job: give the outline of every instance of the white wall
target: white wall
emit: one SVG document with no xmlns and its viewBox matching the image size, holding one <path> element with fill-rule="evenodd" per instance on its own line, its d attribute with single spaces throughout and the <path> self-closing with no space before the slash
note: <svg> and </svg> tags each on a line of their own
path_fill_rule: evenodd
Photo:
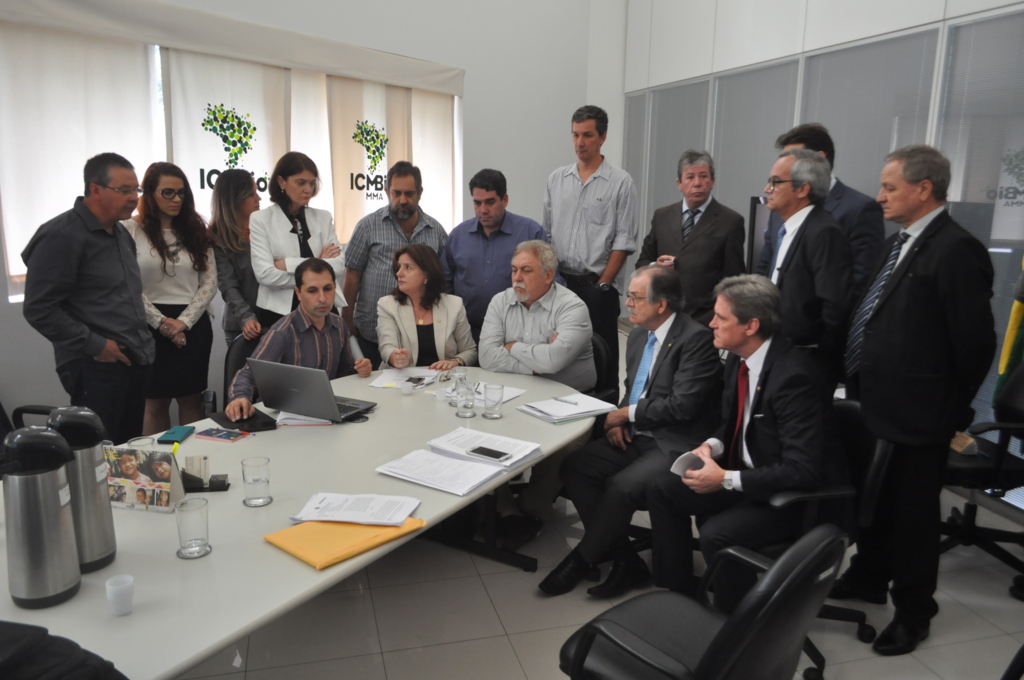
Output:
<svg viewBox="0 0 1024 680">
<path fill-rule="evenodd" d="M 629 5 L 625 71 L 625 91 L 631 92 L 850 42 L 1012 4 L 996 0 L 809 0 L 632 0 Z"/>
<path fill-rule="evenodd" d="M 550 170 L 573 161 L 570 114 L 583 103 L 594 103 L 607 109 L 612 120 L 604 154 L 615 164 L 621 164 L 624 94 L 626 0 L 519 0 L 515 2 L 474 2 L 470 0 L 392 0 L 384 4 L 343 0 L 306 0 L 297 4 L 275 0 L 166 0 L 167 3 L 461 68 L 466 70 L 463 109 L 464 181 L 486 166 L 501 169 L 509 180 L 510 210 L 539 220 L 545 182 Z M 21 403 L 63 404 L 68 401 L 54 373 L 51 346 L 23 321 L 20 304 L 8 304 L 0 297 L 0 400 L 9 411 Z M 223 341 L 216 337 L 211 365 L 211 385 L 220 392 Z M 468 195 L 464 203 L 464 217 L 473 214 Z"/>
</svg>

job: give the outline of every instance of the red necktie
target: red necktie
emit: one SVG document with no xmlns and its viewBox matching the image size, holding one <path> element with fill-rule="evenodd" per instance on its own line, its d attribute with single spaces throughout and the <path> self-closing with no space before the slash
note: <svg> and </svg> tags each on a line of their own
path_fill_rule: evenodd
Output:
<svg viewBox="0 0 1024 680">
<path fill-rule="evenodd" d="M 743 449 L 742 444 L 744 413 L 744 407 L 747 396 L 749 383 L 748 378 L 749 370 L 745 361 L 741 360 L 738 372 L 737 387 L 737 416 L 733 436 L 730 445 L 729 455 L 727 461 L 729 469 L 734 470 L 741 469 L 742 455 Z"/>
</svg>

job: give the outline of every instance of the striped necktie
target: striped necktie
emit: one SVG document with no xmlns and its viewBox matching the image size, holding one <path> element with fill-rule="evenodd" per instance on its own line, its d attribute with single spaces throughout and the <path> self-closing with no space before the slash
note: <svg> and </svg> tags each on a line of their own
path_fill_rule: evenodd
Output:
<svg viewBox="0 0 1024 680">
<path fill-rule="evenodd" d="M 879 272 L 855 313 L 848 336 L 845 365 L 847 379 L 856 374 L 859 369 L 864 334 L 867 323 L 880 296 L 898 261 L 903 244 L 908 240 L 909 235 L 902 229 L 897 235 L 887 259 L 883 267 Z"/>
<path fill-rule="evenodd" d="M 696 221 L 696 219 L 700 212 L 700 210 L 695 208 L 684 211 L 684 217 L 682 227 L 682 242 L 685 243 Z"/>
</svg>

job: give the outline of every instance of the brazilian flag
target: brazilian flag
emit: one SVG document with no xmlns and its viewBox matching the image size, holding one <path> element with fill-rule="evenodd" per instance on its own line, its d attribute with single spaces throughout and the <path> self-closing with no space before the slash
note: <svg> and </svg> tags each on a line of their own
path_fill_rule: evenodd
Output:
<svg viewBox="0 0 1024 680">
<path fill-rule="evenodd" d="M 1021 362 L 1024 357 L 1024 334 L 1021 327 L 1024 316 L 1024 302 L 1016 298 L 1013 303 L 1003 343 L 999 366 L 999 371 L 993 397 L 993 405 L 998 399 L 1007 381 L 1014 370 Z M 1017 289 L 1021 289 L 1024 278 L 1024 272 L 1022 272 L 1022 281 L 1018 283 Z M 1021 267 L 1024 269 L 1024 262 Z"/>
</svg>

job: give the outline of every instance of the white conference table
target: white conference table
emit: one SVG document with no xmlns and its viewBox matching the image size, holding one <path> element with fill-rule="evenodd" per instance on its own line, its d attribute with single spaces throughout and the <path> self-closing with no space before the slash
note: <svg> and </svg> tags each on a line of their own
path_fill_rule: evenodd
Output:
<svg viewBox="0 0 1024 680">
<path fill-rule="evenodd" d="M 181 445 L 179 455 L 209 455 L 211 474 L 228 473 L 231 484 L 229 491 L 200 494 L 209 500 L 209 530 L 212 553 L 197 560 L 179 560 L 175 515 L 114 509 L 118 548 L 116 560 L 103 570 L 83 575 L 80 593 L 67 602 L 47 609 L 27 610 L 16 607 L 7 593 L 0 594 L 0 619 L 47 627 L 52 635 L 66 637 L 110 661 L 131 680 L 173 678 L 239 638 L 316 596 L 421 533 L 417 532 L 320 571 L 264 541 L 262 536 L 290 526 L 288 516 L 299 511 L 314 492 L 370 493 L 416 497 L 422 501 L 413 516 L 426 520 L 429 528 L 508 480 L 508 474 L 498 478 L 463 498 L 375 472 L 377 466 L 425 446 L 428 441 L 460 426 L 540 443 L 545 456 L 576 439 L 592 426 L 593 418 L 553 425 L 515 410 L 517 405 L 575 392 L 563 384 L 531 376 L 493 373 L 470 367 L 469 380 L 493 382 L 528 390 L 505 404 L 501 420 L 456 418 L 455 410 L 429 393 L 436 384 L 405 397 L 398 389 L 369 388 L 372 378 L 347 377 L 333 382 L 336 394 L 379 403 L 367 422 L 318 427 L 281 428 L 228 443 L 191 438 Z M 240 460 L 257 455 L 269 455 L 272 503 L 262 508 L 245 507 Z M 113 617 L 105 597 L 105 580 L 116 574 L 131 574 L 135 581 L 134 609 L 130 616 Z M 0 589 L 7 586 L 6 544 L 0 543 Z M 207 419 L 196 425 L 198 431 L 216 424 Z M 158 630 L 165 643 L 148 644 Z"/>
</svg>

